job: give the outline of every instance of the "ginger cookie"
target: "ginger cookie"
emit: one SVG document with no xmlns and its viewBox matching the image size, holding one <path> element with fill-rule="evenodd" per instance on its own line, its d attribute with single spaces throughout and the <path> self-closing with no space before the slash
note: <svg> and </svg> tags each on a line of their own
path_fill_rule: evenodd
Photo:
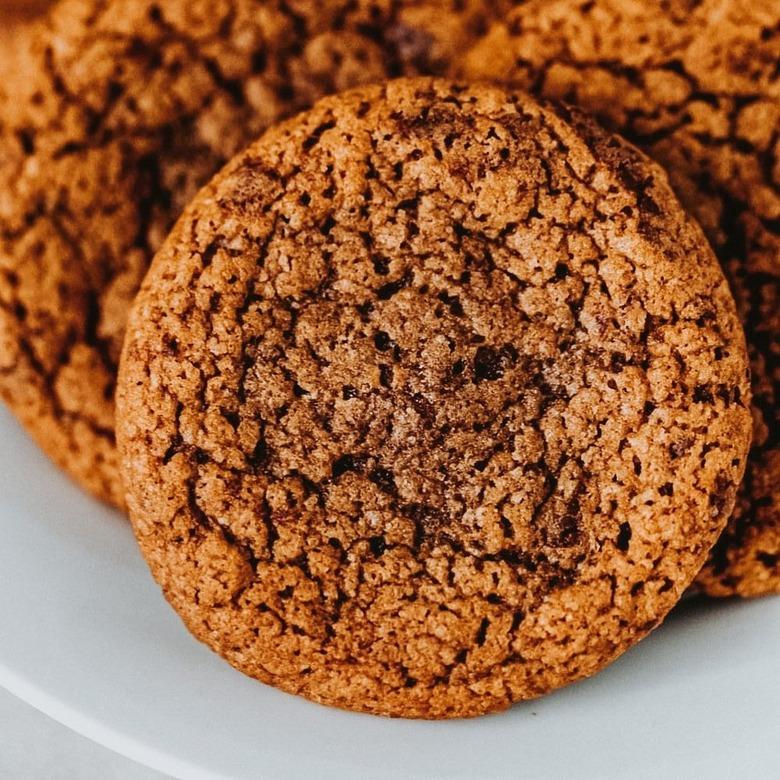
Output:
<svg viewBox="0 0 780 780">
<path fill-rule="evenodd" d="M 749 447 L 751 422 L 745 341 L 726 281 L 699 226 L 683 212 L 659 167 L 584 115 L 500 89 L 429 79 L 404 79 L 324 99 L 314 109 L 269 130 L 197 195 L 156 257 L 131 316 L 119 379 L 118 434 L 131 520 L 152 572 L 191 631 L 240 670 L 260 680 L 325 704 L 394 716 L 449 718 L 491 712 L 594 673 L 657 626 L 695 576 L 730 514 Z"/>
<path fill-rule="evenodd" d="M 17 19 L 28 19 L 34 17 L 47 9 L 53 0 L 0 0 L 0 10 L 3 14 L 3 21 L 9 21 L 13 22 Z"/>
<path fill-rule="evenodd" d="M 54 0 L 0 0 L 0 18 L 2 22 L 0 29 L 0 42 L 4 42 L 12 37 L 12 32 L 17 25 L 26 23 L 43 14 Z"/>
<path fill-rule="evenodd" d="M 271 123 L 303 108 L 327 93 L 394 75 L 445 70 L 452 55 L 486 30 L 487 6 L 495 12 L 501 4 L 452 0 L 197 0 L 63 0 L 33 32 L 23 84 L 0 102 L 0 394 L 49 455 L 99 498 L 122 505 L 114 438 L 114 386 L 127 312 L 152 255 L 188 200 L 230 158 Z"/>
<path fill-rule="evenodd" d="M 41 16 L 50 4 L 47 0 L 31 0 L 27 3 L 20 0 L 0 0 L 0 71 L 3 77 L 0 91 L 13 94 L 16 90 L 16 78 L 23 78 L 24 67 L 19 61 L 18 50 L 21 46 L 20 39 L 24 37 L 28 26 L 37 18 Z"/>
<path fill-rule="evenodd" d="M 503 79 L 547 97 L 563 99 L 596 114 L 603 123 L 631 140 L 664 165 L 681 201 L 703 226 L 729 280 L 747 336 L 753 379 L 754 442 L 735 513 L 699 578 L 698 586 L 711 595 L 755 596 L 780 591 L 780 167 L 780 73 L 780 1 L 717 0 L 662 2 L 655 0 L 531 0 L 504 18 L 468 55 L 462 72 L 473 77 Z"/>
</svg>

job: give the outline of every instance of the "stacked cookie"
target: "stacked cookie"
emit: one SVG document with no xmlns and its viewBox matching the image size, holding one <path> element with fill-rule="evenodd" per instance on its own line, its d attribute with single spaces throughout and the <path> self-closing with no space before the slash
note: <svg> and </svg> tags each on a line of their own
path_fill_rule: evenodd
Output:
<svg viewBox="0 0 780 780">
<path fill-rule="evenodd" d="M 0 103 L 0 393 L 50 455 L 98 497 L 128 509 L 139 544 L 165 594 L 193 634 L 252 677 L 323 703 L 380 714 L 444 719 L 497 710 L 594 673 L 656 627 L 696 577 L 709 593 L 750 595 L 777 590 L 779 522 L 774 508 L 776 199 L 778 9 L 751 10 L 736 2 L 643 14 L 628 1 L 510 3 L 415 0 L 384 2 L 63 0 L 25 35 L 27 77 Z M 596 122 L 591 113 L 647 150 L 658 163 Z"/>
</svg>

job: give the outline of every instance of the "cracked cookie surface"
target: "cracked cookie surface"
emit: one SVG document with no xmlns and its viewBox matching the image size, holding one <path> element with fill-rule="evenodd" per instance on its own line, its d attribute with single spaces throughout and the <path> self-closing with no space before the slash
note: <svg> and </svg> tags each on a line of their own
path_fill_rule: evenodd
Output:
<svg viewBox="0 0 780 780">
<path fill-rule="evenodd" d="M 41 16 L 50 4 L 47 0 L 31 0 L 28 4 L 18 0 L 0 0 L 0 18 L 3 22 L 0 26 L 0 72 L 2 79 L 0 86 L 0 93 L 10 94 L 17 91 L 17 79 L 22 78 L 22 85 L 25 65 L 18 60 L 24 48 L 20 40 L 26 37 L 28 30 L 34 21 Z"/>
<path fill-rule="evenodd" d="M 244 673 L 315 701 L 367 712 L 434 719 L 495 711 L 595 672 L 656 626 L 694 577 L 730 514 L 748 449 L 751 424 L 745 341 L 725 279 L 698 225 L 680 208 L 660 168 L 584 115 L 503 90 L 418 78 L 358 90 L 319 102 L 313 110 L 270 130 L 199 193 L 159 252 L 134 307 L 120 371 L 118 433 L 133 528 L 152 572 L 191 631 Z"/>
<path fill-rule="evenodd" d="M 114 385 L 127 311 L 152 256 L 187 201 L 231 157 L 270 124 L 305 107 L 326 93 L 404 73 L 441 71 L 452 56 L 485 29 L 486 6 L 497 12 L 500 4 L 453 0 L 289 0 L 62 0 L 34 30 L 21 83 L 6 77 L 0 88 L 0 123 L 0 394 L 52 458 L 97 496 L 122 505 L 114 440 Z"/>
<path fill-rule="evenodd" d="M 754 596 L 780 591 L 780 71 L 780 0 L 677 0 L 671 3 L 641 0 L 531 0 L 504 17 L 465 59 L 463 72 L 473 77 L 505 80 L 544 96 L 565 100 L 596 114 L 604 124 L 629 138 L 665 166 L 679 198 L 703 226 L 728 277 L 746 332 L 753 376 L 754 444 L 734 514 L 699 578 L 698 586 L 712 595 Z"/>
</svg>

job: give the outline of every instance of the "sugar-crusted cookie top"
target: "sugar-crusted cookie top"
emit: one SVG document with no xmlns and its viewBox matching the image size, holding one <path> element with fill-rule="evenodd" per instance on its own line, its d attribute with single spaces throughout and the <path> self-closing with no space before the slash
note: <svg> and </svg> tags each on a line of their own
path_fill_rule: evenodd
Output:
<svg viewBox="0 0 780 780">
<path fill-rule="evenodd" d="M 133 525 L 153 572 L 192 631 L 246 673 L 319 701 L 372 712 L 429 717 L 471 715 L 531 697 L 595 671 L 657 624 L 690 582 L 729 515 L 748 445 L 750 418 L 745 347 L 725 281 L 700 229 L 684 215 L 659 168 L 582 115 L 498 89 L 421 79 L 368 88 L 320 102 L 313 110 L 267 133 L 199 194 L 157 256 L 133 313 L 120 381 L 119 432 Z"/>
<path fill-rule="evenodd" d="M 507 80 L 543 95 L 569 101 L 598 116 L 608 126 L 640 145 L 667 168 L 675 191 L 704 228 L 729 279 L 747 335 L 753 378 L 754 445 L 735 513 L 698 581 L 710 594 L 751 596 L 780 590 L 780 312 L 780 72 L 780 0 L 705 0 L 701 2 L 531 0 L 505 16 L 459 64 L 467 75 Z"/>
</svg>

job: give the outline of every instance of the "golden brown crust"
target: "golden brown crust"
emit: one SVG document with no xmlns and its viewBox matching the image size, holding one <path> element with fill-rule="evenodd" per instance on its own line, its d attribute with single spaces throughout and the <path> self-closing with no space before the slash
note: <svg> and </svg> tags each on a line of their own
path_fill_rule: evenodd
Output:
<svg viewBox="0 0 780 780">
<path fill-rule="evenodd" d="M 579 113 L 499 90 L 421 79 L 370 87 L 320 102 L 312 111 L 273 129 L 228 166 L 192 203 L 157 256 L 133 311 L 120 374 L 118 432 L 133 527 L 154 575 L 192 632 L 244 672 L 282 688 L 331 705 L 390 715 L 444 719 L 497 710 L 595 672 L 657 625 L 695 575 L 730 513 L 749 444 L 751 419 L 744 340 L 725 280 L 699 227 L 683 213 L 659 167 Z"/>
<path fill-rule="evenodd" d="M 23 79 L 0 104 L 0 393 L 46 451 L 87 488 L 110 503 L 121 504 L 114 439 L 113 391 L 127 310 L 151 257 L 186 202 L 223 163 L 271 123 L 298 110 L 331 91 L 405 72 L 442 70 L 453 54 L 485 29 L 486 9 L 500 7 L 480 0 L 325 0 L 62 0 L 33 35 Z"/>
<path fill-rule="evenodd" d="M 530 0 L 499 22 L 465 59 L 463 72 L 471 76 L 506 80 L 548 97 L 563 98 L 597 115 L 608 126 L 630 138 L 666 167 L 678 196 L 702 224 L 727 274 L 746 330 L 753 376 L 754 445 L 734 515 L 697 582 L 709 594 L 753 596 L 780 591 L 780 246 L 780 26 L 780 0 L 716 0 L 664 2 L 657 0 Z"/>
<path fill-rule="evenodd" d="M 18 91 L 20 79 L 24 85 L 24 64 L 19 61 L 24 48 L 23 40 L 28 35 L 34 21 L 41 17 L 50 4 L 47 0 L 32 0 L 28 3 L 18 0 L 0 0 L 0 70 L 2 77 L 0 83 L 0 94 L 13 94 Z"/>
</svg>

